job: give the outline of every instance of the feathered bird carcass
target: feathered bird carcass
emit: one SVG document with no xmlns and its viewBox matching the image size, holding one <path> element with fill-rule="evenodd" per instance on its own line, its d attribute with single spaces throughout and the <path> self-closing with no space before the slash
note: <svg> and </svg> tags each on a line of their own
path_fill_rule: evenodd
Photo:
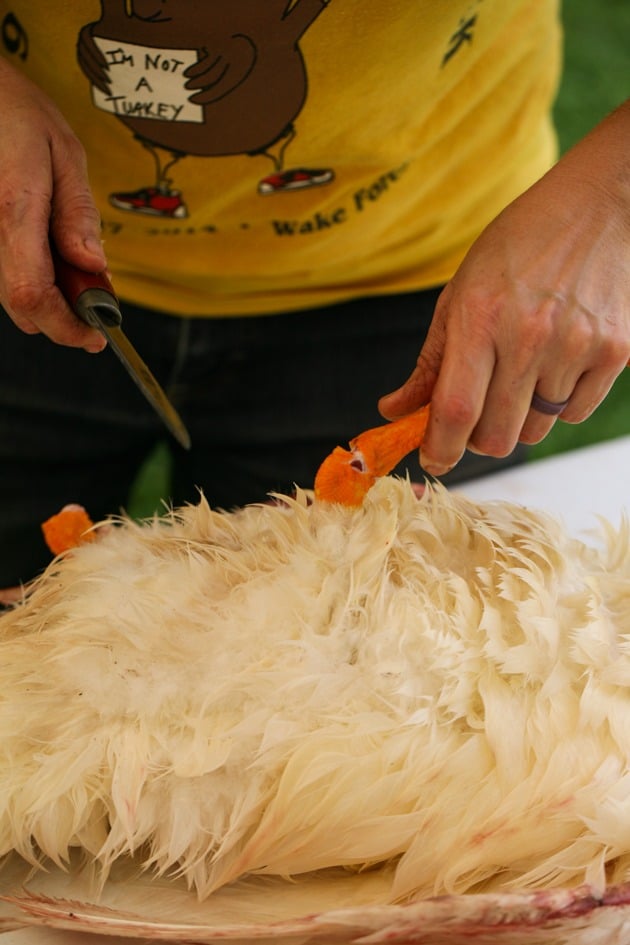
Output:
<svg viewBox="0 0 630 945">
<path fill-rule="evenodd" d="M 551 517 L 502 502 L 479 505 L 434 486 L 419 501 L 408 482 L 390 477 L 378 480 L 359 509 L 314 500 L 305 492 L 231 513 L 212 511 L 204 501 L 142 525 L 124 520 L 92 542 L 56 558 L 22 603 L 0 618 L 0 844 L 5 924 L 38 923 L 130 936 L 191 941 L 382 942 L 514 942 L 614 942 L 630 937 L 630 726 L 630 548 L 628 524 L 605 526 L 596 546 L 571 539 Z"/>
</svg>

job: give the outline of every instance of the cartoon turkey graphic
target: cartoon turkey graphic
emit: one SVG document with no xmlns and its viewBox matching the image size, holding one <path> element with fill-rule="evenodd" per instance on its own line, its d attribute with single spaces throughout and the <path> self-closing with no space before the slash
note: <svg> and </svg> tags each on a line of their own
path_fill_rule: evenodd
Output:
<svg viewBox="0 0 630 945">
<path fill-rule="evenodd" d="M 295 121 L 307 98 L 307 72 L 298 42 L 331 0 L 300 0 L 287 4 L 286 0 L 221 0 L 102 0 L 100 18 L 81 29 L 77 50 L 79 64 L 92 85 L 95 105 L 114 114 L 153 156 L 156 177 L 150 185 L 133 192 L 112 193 L 109 201 L 119 209 L 175 218 L 189 215 L 181 192 L 171 187 L 170 175 L 175 165 L 187 155 L 214 157 L 245 154 L 266 156 L 273 163 L 273 171 L 258 182 L 258 193 L 265 195 L 326 184 L 334 178 L 333 170 L 317 168 L 284 168 L 285 153 L 296 135 Z"/>
</svg>

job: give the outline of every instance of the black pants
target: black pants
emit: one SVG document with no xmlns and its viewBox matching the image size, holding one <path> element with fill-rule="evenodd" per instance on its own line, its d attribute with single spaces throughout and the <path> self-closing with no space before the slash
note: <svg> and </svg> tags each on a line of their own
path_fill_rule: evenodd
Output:
<svg viewBox="0 0 630 945">
<path fill-rule="evenodd" d="M 172 504 L 196 501 L 201 488 L 213 507 L 229 508 L 264 499 L 269 491 L 291 492 L 294 484 L 310 487 L 319 464 L 328 453 L 363 430 L 383 422 L 375 407 L 378 397 L 401 384 L 412 369 L 429 325 L 438 291 L 369 298 L 314 310 L 269 316 L 184 319 L 123 305 L 123 327 L 168 393 L 191 433 L 192 449 L 186 454 L 169 435 L 110 350 L 97 355 L 55 345 L 42 336 L 26 336 L 0 311 L 0 588 L 29 579 L 51 559 L 41 536 L 41 522 L 70 502 L 82 503 L 95 520 L 123 510 L 138 469 L 159 440 L 168 439 L 173 456 Z M 469 455 L 449 478 L 467 478 L 506 464 Z M 413 479 L 424 477 L 414 454 L 407 461 Z"/>
</svg>

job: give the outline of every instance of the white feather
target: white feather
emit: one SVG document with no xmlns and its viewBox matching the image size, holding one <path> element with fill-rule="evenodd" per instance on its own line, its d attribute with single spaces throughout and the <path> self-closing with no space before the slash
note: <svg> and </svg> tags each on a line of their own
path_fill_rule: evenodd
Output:
<svg viewBox="0 0 630 945">
<path fill-rule="evenodd" d="M 630 872 L 630 557 L 627 522 L 616 532 L 606 524 L 599 549 L 571 540 L 550 517 L 501 502 L 478 506 L 436 487 L 419 502 L 408 483 L 390 478 L 378 482 L 358 511 L 310 501 L 306 494 L 232 513 L 213 512 L 204 501 L 140 526 L 124 520 L 100 539 L 54 561 L 25 602 L 0 619 L 0 854 L 14 850 L 34 864 L 47 858 L 62 866 L 78 847 L 99 867 L 103 881 L 115 862 L 132 857 L 157 874 L 180 874 L 201 898 L 251 873 L 290 877 L 339 866 L 354 870 L 381 864 L 388 876 L 389 901 L 449 893 L 625 880 Z"/>
</svg>

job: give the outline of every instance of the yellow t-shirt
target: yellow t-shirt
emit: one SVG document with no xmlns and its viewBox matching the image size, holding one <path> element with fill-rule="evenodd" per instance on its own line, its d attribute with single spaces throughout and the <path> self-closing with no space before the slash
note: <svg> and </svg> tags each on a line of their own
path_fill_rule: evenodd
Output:
<svg viewBox="0 0 630 945">
<path fill-rule="evenodd" d="M 0 0 L 2 53 L 38 83 L 56 101 L 87 149 L 91 184 L 102 214 L 105 246 L 117 290 L 123 299 L 169 312 L 190 315 L 252 314 L 303 308 L 367 294 L 399 292 L 441 284 L 451 276 L 479 231 L 509 202 L 543 174 L 556 156 L 550 111 L 558 80 L 561 41 L 557 0 L 212 0 L 163 0 L 154 7 L 140 0 L 87 0 L 39 5 L 30 0 Z"/>
</svg>

